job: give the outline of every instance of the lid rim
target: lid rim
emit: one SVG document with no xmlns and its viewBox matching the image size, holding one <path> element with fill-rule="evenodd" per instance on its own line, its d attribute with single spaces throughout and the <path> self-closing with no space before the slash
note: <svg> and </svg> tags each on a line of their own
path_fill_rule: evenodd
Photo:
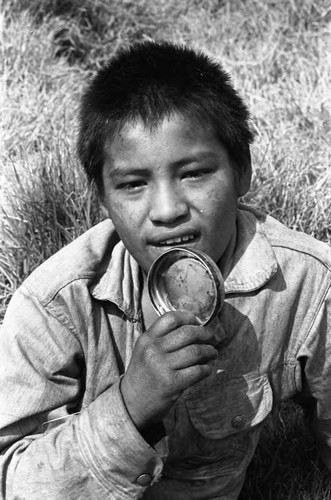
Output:
<svg viewBox="0 0 331 500">
<path fill-rule="evenodd" d="M 149 295 L 153 307 L 157 314 L 160 316 L 169 311 L 186 310 L 177 308 L 171 304 L 171 301 L 167 302 L 162 296 L 162 292 L 157 286 L 158 284 L 156 280 L 157 276 L 160 272 L 160 268 L 165 265 L 170 254 L 179 254 L 180 258 L 173 260 L 171 264 L 182 259 L 190 257 L 200 264 L 207 273 L 212 283 L 214 294 L 210 314 L 209 312 L 201 318 L 201 314 L 196 316 L 201 325 L 205 325 L 211 321 L 214 317 L 218 315 L 223 304 L 225 294 L 224 291 L 224 283 L 222 275 L 217 265 L 209 256 L 202 252 L 197 250 L 188 249 L 180 247 L 171 247 L 156 259 L 149 270 L 147 278 Z"/>
</svg>

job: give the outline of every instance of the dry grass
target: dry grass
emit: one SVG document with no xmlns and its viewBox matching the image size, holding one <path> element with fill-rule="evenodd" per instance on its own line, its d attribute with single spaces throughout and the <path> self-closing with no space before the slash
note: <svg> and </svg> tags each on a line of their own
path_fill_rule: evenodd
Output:
<svg viewBox="0 0 331 500">
<path fill-rule="evenodd" d="M 19 284 L 38 264 L 102 217 L 94 195 L 89 192 L 74 155 L 78 99 L 85 81 L 120 45 L 146 36 L 191 44 L 216 56 L 232 75 L 235 85 L 247 101 L 252 111 L 252 126 L 256 133 L 253 157 L 255 170 L 251 192 L 245 200 L 261 208 L 292 227 L 312 234 L 323 241 L 331 242 L 331 149 L 331 97 L 329 89 L 331 80 L 331 9 L 329 0 L 213 0 L 136 0 L 2 0 L 0 12 L 0 100 L 1 106 L 0 123 L 1 201 L 0 296 L 3 312 L 10 297 Z M 241 500 L 331 500 L 331 486 L 327 477 L 319 467 L 312 442 L 303 424 L 301 412 L 289 404 L 284 406 L 275 427 L 267 427 L 248 474 Z"/>
</svg>

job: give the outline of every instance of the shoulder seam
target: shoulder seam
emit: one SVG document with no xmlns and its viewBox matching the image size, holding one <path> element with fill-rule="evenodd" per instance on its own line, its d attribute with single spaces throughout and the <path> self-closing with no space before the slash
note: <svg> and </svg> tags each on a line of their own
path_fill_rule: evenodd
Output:
<svg viewBox="0 0 331 500">
<path fill-rule="evenodd" d="M 90 278 L 94 278 L 96 276 L 93 272 L 89 274 L 84 274 L 80 276 L 73 277 L 69 279 L 63 283 L 58 285 L 51 294 L 50 298 L 43 302 L 29 285 L 29 284 L 25 282 L 22 284 L 29 292 L 33 294 L 44 307 L 47 307 L 54 299 L 57 294 L 66 287 L 72 283 L 76 281 L 90 279 Z"/>
<path fill-rule="evenodd" d="M 331 271 L 331 262 L 329 263 L 318 256 L 303 249 L 299 248 L 286 244 L 276 243 L 270 242 L 271 246 L 274 248 L 278 247 L 279 248 L 283 248 L 292 251 L 307 255 L 313 259 L 316 260 L 322 264 L 329 271 Z"/>
<path fill-rule="evenodd" d="M 35 294 L 33 290 L 32 290 L 23 283 L 21 286 L 22 288 L 27 290 L 30 294 L 32 294 L 35 299 L 41 306 L 45 308 L 51 316 L 63 326 L 72 332 L 76 339 L 79 343 L 81 346 L 81 340 L 78 334 L 77 333 L 75 326 L 69 319 L 67 315 L 65 315 L 66 318 L 68 322 L 68 324 L 66 324 L 62 321 L 58 315 L 54 314 L 54 313 L 49 306 L 54 297 L 54 295 L 51 300 L 45 303 L 41 302 L 41 301 L 37 295 Z"/>
</svg>

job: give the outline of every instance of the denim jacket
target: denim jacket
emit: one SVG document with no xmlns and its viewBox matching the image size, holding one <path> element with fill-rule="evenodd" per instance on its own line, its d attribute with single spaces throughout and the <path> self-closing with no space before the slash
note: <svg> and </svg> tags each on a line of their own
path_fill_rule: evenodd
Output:
<svg viewBox="0 0 331 500">
<path fill-rule="evenodd" d="M 228 259 L 225 285 L 226 299 L 219 318 L 225 336 L 211 375 L 182 394 L 164 420 L 166 435 L 153 446 L 149 445 L 136 429 L 127 412 L 121 396 L 120 381 L 129 362 L 135 342 L 142 333 L 141 294 L 139 266 L 119 240 L 110 221 L 103 221 L 53 256 L 32 273 L 14 295 L 7 311 L 0 335 L 0 498 L 35 500 L 96 499 L 131 500 L 139 498 L 189 500 L 236 499 L 244 480 L 246 469 L 253 455 L 264 420 L 280 402 L 299 394 L 314 408 L 310 424 L 327 464 L 331 470 L 331 291 L 331 256 L 329 247 L 304 234 L 292 231 L 273 219 L 242 205 L 237 218 L 237 239 L 235 251 Z"/>
</svg>

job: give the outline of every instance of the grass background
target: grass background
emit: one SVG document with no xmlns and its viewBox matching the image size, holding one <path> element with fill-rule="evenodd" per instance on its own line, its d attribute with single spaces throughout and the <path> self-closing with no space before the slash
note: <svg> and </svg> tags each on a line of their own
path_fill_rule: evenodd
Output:
<svg viewBox="0 0 331 500">
<path fill-rule="evenodd" d="M 75 155 L 76 120 L 79 97 L 86 82 L 120 45 L 147 37 L 187 43 L 216 57 L 231 74 L 236 88 L 246 100 L 252 112 L 252 126 L 257 136 L 252 151 L 254 170 L 252 189 L 245 201 L 261 208 L 293 228 L 307 232 L 324 241 L 331 243 L 331 160 L 331 96 L 331 8 L 329 0 L 124 0 L 0 0 L 0 240 L 0 319 L 14 290 L 37 265 L 103 217 L 94 193 L 88 189 Z M 302 411 L 291 402 L 282 406 L 278 415 L 266 426 L 261 442 L 250 467 L 241 500 L 331 500 L 331 482 L 317 459 L 312 440 L 303 423 Z"/>
</svg>

